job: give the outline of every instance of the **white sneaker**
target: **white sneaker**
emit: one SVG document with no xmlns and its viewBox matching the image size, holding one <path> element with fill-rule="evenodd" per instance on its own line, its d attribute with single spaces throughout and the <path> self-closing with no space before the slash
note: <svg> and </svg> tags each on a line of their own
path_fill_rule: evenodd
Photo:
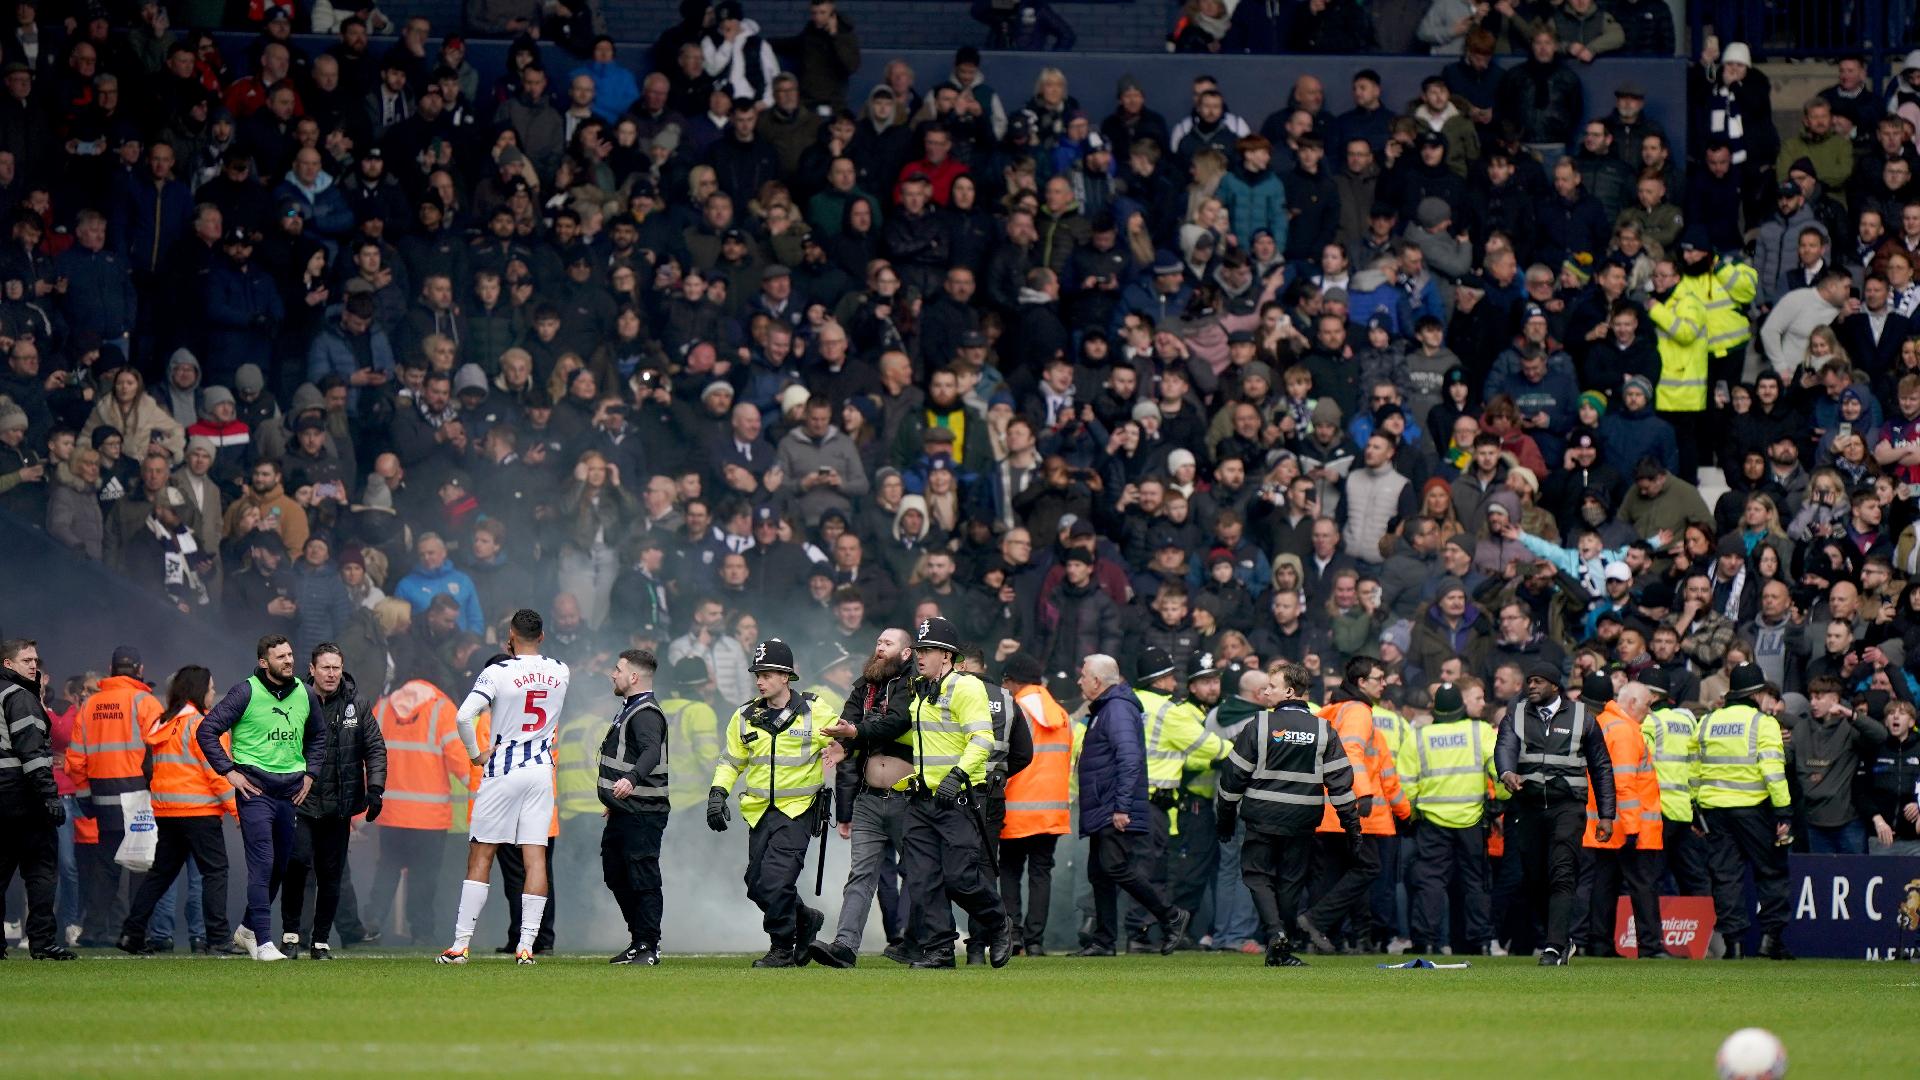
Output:
<svg viewBox="0 0 1920 1080">
<path fill-rule="evenodd" d="M 1498 941 L 1490 942 L 1490 955 L 1496 957 L 1504 957 L 1510 954 L 1504 945 Z"/>
<path fill-rule="evenodd" d="M 251 953 L 257 949 L 259 945 L 257 937 L 253 931 L 244 925 L 240 925 L 233 931 L 232 938 L 234 943 L 246 949 Z"/>
<path fill-rule="evenodd" d="M 69 924 L 64 929 L 64 944 L 70 948 L 77 946 L 84 930 L 79 924 Z"/>
<path fill-rule="evenodd" d="M 23 925 L 21 921 L 8 920 L 0 930 L 0 941 L 10 945 L 23 940 Z"/>
<path fill-rule="evenodd" d="M 1390 940 L 1385 951 L 1390 955 L 1403 955 L 1412 947 L 1411 939 L 1396 936 Z"/>
<path fill-rule="evenodd" d="M 252 955 L 253 960 L 266 962 L 283 961 L 289 958 L 270 942 L 253 948 Z"/>
<path fill-rule="evenodd" d="M 300 951 L 301 939 L 300 935 L 294 932 L 282 933 L 280 949 L 288 959 L 296 959 Z"/>
</svg>

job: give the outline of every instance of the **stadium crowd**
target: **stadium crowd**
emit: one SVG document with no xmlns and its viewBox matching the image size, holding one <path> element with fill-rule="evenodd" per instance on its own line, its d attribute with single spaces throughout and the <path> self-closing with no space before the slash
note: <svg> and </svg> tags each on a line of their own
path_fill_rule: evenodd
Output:
<svg viewBox="0 0 1920 1080">
<path fill-rule="evenodd" d="M 1481 688 L 1493 721 L 1542 661 L 1576 691 L 1593 672 L 1664 683 L 1673 705 L 1719 707 L 1739 664 L 1755 664 L 1781 698 L 1801 848 L 1920 852 L 1911 703 L 1920 691 L 1920 355 L 1919 53 L 1883 96 L 1851 59 L 1790 134 L 1776 131 L 1768 80 L 1741 43 L 1710 49 L 1689 66 L 1689 143 L 1670 142 L 1634 84 L 1592 101 L 1574 71 L 1607 51 L 1672 52 L 1665 3 L 1434 3 L 1419 38 L 1441 55 L 1419 85 L 1390 85 L 1359 64 L 1347 86 L 1301 75 L 1286 106 L 1263 118 L 1234 113 L 1231 87 L 1198 77 L 1187 100 L 1150 101 L 1135 78 L 1090 88 L 1050 68 L 1031 87 L 996 84 L 991 55 L 960 47 L 947 71 L 863 62 L 849 5 L 817 0 L 803 26 L 763 27 L 738 2 L 687 0 L 638 68 L 587 16 L 514 40 L 506 74 L 487 80 L 424 18 L 298 13 L 338 42 L 310 48 L 287 6 L 241 6 L 252 40 L 232 55 L 149 0 L 132 16 L 23 0 L 1 38 L 0 207 L 9 233 L 0 254 L 0 507 L 202 623 L 339 650 L 363 708 L 441 731 L 516 607 L 546 612 L 548 653 L 596 676 L 629 647 L 657 652 L 663 688 L 707 710 L 673 749 L 697 802 L 716 751 L 711 723 L 754 694 L 748 656 L 769 635 L 795 643 L 803 680 L 844 696 L 882 629 L 946 617 L 993 671 L 1023 653 L 1065 709 L 1081 706 L 1080 660 L 1109 654 L 1131 678 L 1147 656 L 1226 672 L 1220 712 L 1232 714 L 1242 674 L 1295 660 L 1332 691 L 1361 657 L 1384 668 L 1380 707 L 1424 720 L 1436 682 Z M 456 832 L 466 761 L 440 741 L 389 773 L 378 878 L 358 903 L 373 934 L 403 876 L 421 944 L 446 922 L 399 834 Z M 80 944 L 113 944 L 124 908 L 104 821 L 67 824 L 60 922 Z M 65 735 L 91 695 L 168 691 L 133 655 L 50 687 L 62 795 L 82 784 Z M 1219 52 L 1222 3 L 1195 0 L 1176 46 Z M 533 21 L 484 3 L 475 29 L 522 33 Z M 1408 936 L 1389 889 L 1376 904 L 1381 942 Z M 1710 504 L 1695 483 L 1712 464 L 1728 489 Z M 1192 938 L 1230 946 L 1234 935 L 1201 919 Z M 408 783 L 442 798 L 397 809 Z"/>
</svg>

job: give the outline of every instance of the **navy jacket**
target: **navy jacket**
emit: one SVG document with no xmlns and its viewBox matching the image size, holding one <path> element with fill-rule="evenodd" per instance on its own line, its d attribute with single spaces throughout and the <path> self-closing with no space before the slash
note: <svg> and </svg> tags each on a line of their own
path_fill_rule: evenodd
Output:
<svg viewBox="0 0 1920 1080">
<path fill-rule="evenodd" d="M 74 246 L 57 257 L 54 264 L 56 276 L 69 278 L 69 287 L 63 299 L 70 330 L 93 330 L 109 341 L 129 334 L 135 323 L 137 299 L 128 261 L 109 250 L 93 252 L 82 246 Z"/>
<path fill-rule="evenodd" d="M 114 248 L 140 270 L 151 273 L 160 270 L 174 243 L 190 231 L 195 199 L 187 184 L 175 179 L 158 185 L 149 181 L 134 183 L 116 183 L 109 232 Z"/>
<path fill-rule="evenodd" d="M 1131 815 L 1126 832 L 1143 833 L 1148 830 L 1144 722 L 1144 712 L 1140 701 L 1130 688 L 1119 684 L 1109 688 L 1090 704 L 1088 727 L 1084 738 L 1079 765 L 1079 827 L 1082 837 L 1110 827 L 1116 812 Z"/>
</svg>

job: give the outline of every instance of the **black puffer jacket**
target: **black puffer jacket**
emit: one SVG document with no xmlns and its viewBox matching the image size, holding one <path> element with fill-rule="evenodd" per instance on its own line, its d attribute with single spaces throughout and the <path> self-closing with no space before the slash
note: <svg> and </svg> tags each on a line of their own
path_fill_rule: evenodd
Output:
<svg viewBox="0 0 1920 1080">
<path fill-rule="evenodd" d="M 373 720 L 371 709 L 358 702 L 355 680 L 348 673 L 338 691 L 331 696 L 317 695 L 326 733 L 324 753 L 312 791 L 298 809 L 301 816 L 312 818 L 356 815 L 367 808 L 369 791 L 377 795 L 384 791 L 387 767 L 386 746 L 378 723 Z"/>
</svg>

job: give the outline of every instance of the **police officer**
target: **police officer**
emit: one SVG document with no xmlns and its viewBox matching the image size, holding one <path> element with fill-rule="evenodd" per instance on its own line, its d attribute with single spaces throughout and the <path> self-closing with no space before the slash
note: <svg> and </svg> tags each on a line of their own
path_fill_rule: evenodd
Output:
<svg viewBox="0 0 1920 1080">
<path fill-rule="evenodd" d="M 1695 799 L 1705 843 L 1716 912 L 1716 934 L 1723 940 L 1726 959 L 1744 956 L 1744 936 L 1753 919 L 1743 894 L 1745 872 L 1751 868 L 1762 936 L 1758 955 L 1777 960 L 1793 959 L 1781 937 L 1789 918 L 1788 844 L 1791 840 L 1791 802 L 1784 764 L 1783 744 L 1777 719 L 1757 707 L 1772 691 L 1759 667 L 1751 662 L 1738 665 L 1730 674 L 1725 705 L 1702 718 L 1697 742 Z"/>
<path fill-rule="evenodd" d="M 1463 687 L 1445 682 L 1433 691 L 1431 724 L 1408 732 L 1411 749 L 1401 780 L 1411 799 L 1415 818 L 1414 852 L 1409 875 L 1409 917 L 1413 953 L 1420 954 L 1439 947 L 1442 915 L 1452 883 L 1458 882 L 1463 939 L 1452 941 L 1454 954 L 1491 953 L 1491 891 L 1484 822 L 1490 782 L 1494 780 L 1495 733 L 1489 725 L 1471 714 Z"/>
<path fill-rule="evenodd" d="M 1005 819 L 1005 789 L 1008 778 L 1024 769 L 1032 759 L 1033 749 L 1031 732 L 1011 692 L 1000 683 L 988 677 L 984 654 L 978 646 L 968 644 L 960 652 L 957 662 L 958 669 L 979 679 L 986 689 L 993 727 L 993 741 L 988 763 L 986 783 L 978 802 L 984 824 L 984 845 L 991 867 L 999 866 L 999 839 Z M 967 960 L 969 964 L 983 964 L 988 943 L 986 930 L 977 917 L 970 916 L 968 921 Z"/>
<path fill-rule="evenodd" d="M 826 829 L 826 789 L 822 753 L 833 738 L 824 730 L 836 720 L 824 703 L 792 687 L 797 678 L 792 651 L 784 641 L 776 638 L 759 642 L 749 667 L 760 695 L 735 709 L 727 723 L 721 753 L 708 795 L 706 814 L 709 829 L 725 832 L 731 816 L 726 801 L 736 781 L 743 782 L 739 808 L 750 829 L 746 881 L 749 897 L 763 913 L 763 927 L 770 939 L 769 952 L 753 962 L 753 967 L 778 968 L 808 965 L 811 945 L 825 921 L 824 913 L 803 905 L 797 887 L 810 838 Z"/>
<path fill-rule="evenodd" d="M 1567 965 L 1581 845 L 1587 818 L 1587 795 L 1591 785 L 1596 809 L 1596 837 L 1603 841 L 1612 835 L 1616 810 L 1613 775 L 1606 745 L 1590 707 L 1562 695 L 1560 670 L 1552 662 L 1536 658 L 1528 666 L 1522 696 L 1513 702 L 1496 738 L 1496 764 L 1502 782 L 1512 795 L 1505 841 L 1523 860 L 1525 894 L 1536 918 L 1545 893 L 1545 930 L 1539 962 L 1543 966 Z"/>
<path fill-rule="evenodd" d="M 1642 736 L 1648 747 L 1659 785 L 1662 817 L 1662 856 L 1676 896 L 1711 896 L 1711 879 L 1707 870 L 1704 841 L 1692 828 L 1695 816 L 1693 788 L 1699 721 L 1690 711 L 1671 703 L 1669 673 L 1657 667 L 1648 667 L 1638 679 L 1651 693 L 1650 711 L 1642 723 Z"/>
<path fill-rule="evenodd" d="M 834 942 L 813 945 L 813 958 L 832 968 L 854 967 L 870 910 L 878 896 L 888 944 L 884 956 L 898 963 L 912 963 L 915 947 L 902 923 L 897 869 L 905 843 L 909 780 L 913 774 L 913 747 L 903 726 L 896 729 L 887 722 L 893 699 L 911 694 L 912 635 L 901 627 L 881 631 L 857 681 L 852 685 L 838 722 L 827 729 L 836 738 L 852 740 L 853 750 L 835 770 L 835 814 L 841 838 L 851 840 L 850 865 Z M 885 739 L 870 734 L 883 729 L 896 732 Z"/>
<path fill-rule="evenodd" d="M 1192 703 L 1175 700 L 1180 677 L 1171 654 L 1155 645 L 1143 649 L 1136 665 L 1134 689 L 1143 711 L 1150 828 L 1148 843 L 1134 850 L 1141 872 L 1158 891 L 1171 894 L 1169 853 L 1182 778 L 1189 769 L 1204 772 L 1229 748 L 1226 740 L 1207 731 L 1204 714 Z M 1144 908 L 1128 905 L 1129 952 L 1158 952 L 1148 939 L 1150 921 Z"/>
<path fill-rule="evenodd" d="M 1357 851 L 1363 844 L 1350 764 L 1343 745 L 1325 719 L 1308 710 L 1305 699 L 1311 680 L 1303 664 L 1282 662 L 1273 677 L 1279 681 L 1280 702 L 1275 708 L 1259 712 L 1236 736 L 1219 779 L 1216 826 L 1219 842 L 1230 843 L 1243 810 L 1246 835 L 1240 846 L 1241 877 L 1252 894 L 1266 942 L 1266 966 L 1306 966 L 1294 955 L 1287 929 L 1297 917 L 1299 895 L 1308 878 L 1324 808 L 1331 806 L 1340 821 L 1349 846 Z"/>
<path fill-rule="evenodd" d="M 55 911 L 58 848 L 57 831 L 67 818 L 52 773 L 50 725 L 42 702 L 38 646 L 29 639 L 10 639 L 0 643 L 0 897 L 4 894 L 18 869 L 27 895 L 25 926 L 32 959 L 73 960 L 78 956 L 59 942 Z M 5 941 L 0 939 L 0 957 L 4 957 Z"/>
<path fill-rule="evenodd" d="M 661 841 L 670 810 L 668 733 L 665 715 L 656 701 L 653 688 L 658 661 L 648 650 L 630 649 L 620 653 L 610 677 L 614 694 L 623 701 L 601 744 L 596 785 L 607 816 L 601 846 L 603 879 L 615 898 L 629 930 L 629 946 L 609 960 L 611 964 L 658 965 L 662 912 L 662 881 L 659 864 Z"/>
<path fill-rule="evenodd" d="M 885 724 L 871 734 L 882 740 L 908 734 L 914 757 L 902 868 L 911 898 L 910 934 L 923 951 L 914 968 L 955 967 L 953 944 L 957 936 L 951 908 L 955 902 L 980 921 L 990 937 L 988 952 L 992 967 L 1003 967 L 1011 956 L 1012 927 L 1000 903 L 984 844 L 985 824 L 974 795 L 984 786 L 992 750 L 993 725 L 984 683 L 954 667 L 960 648 L 959 636 L 950 621 L 936 616 L 919 622 L 913 644 L 915 672 L 909 695 L 894 695 Z"/>
<path fill-rule="evenodd" d="M 1179 908 L 1198 912 L 1214 880 L 1220 856 L 1220 846 L 1215 840 L 1214 804 L 1217 772 L 1231 743 L 1212 729 L 1207 717 L 1221 701 L 1222 677 L 1211 651 L 1198 651 L 1190 658 L 1184 678 L 1186 689 L 1185 707 L 1192 710 L 1217 750 L 1204 767 L 1183 766 L 1178 802 L 1169 847 L 1170 900 Z"/>
</svg>

